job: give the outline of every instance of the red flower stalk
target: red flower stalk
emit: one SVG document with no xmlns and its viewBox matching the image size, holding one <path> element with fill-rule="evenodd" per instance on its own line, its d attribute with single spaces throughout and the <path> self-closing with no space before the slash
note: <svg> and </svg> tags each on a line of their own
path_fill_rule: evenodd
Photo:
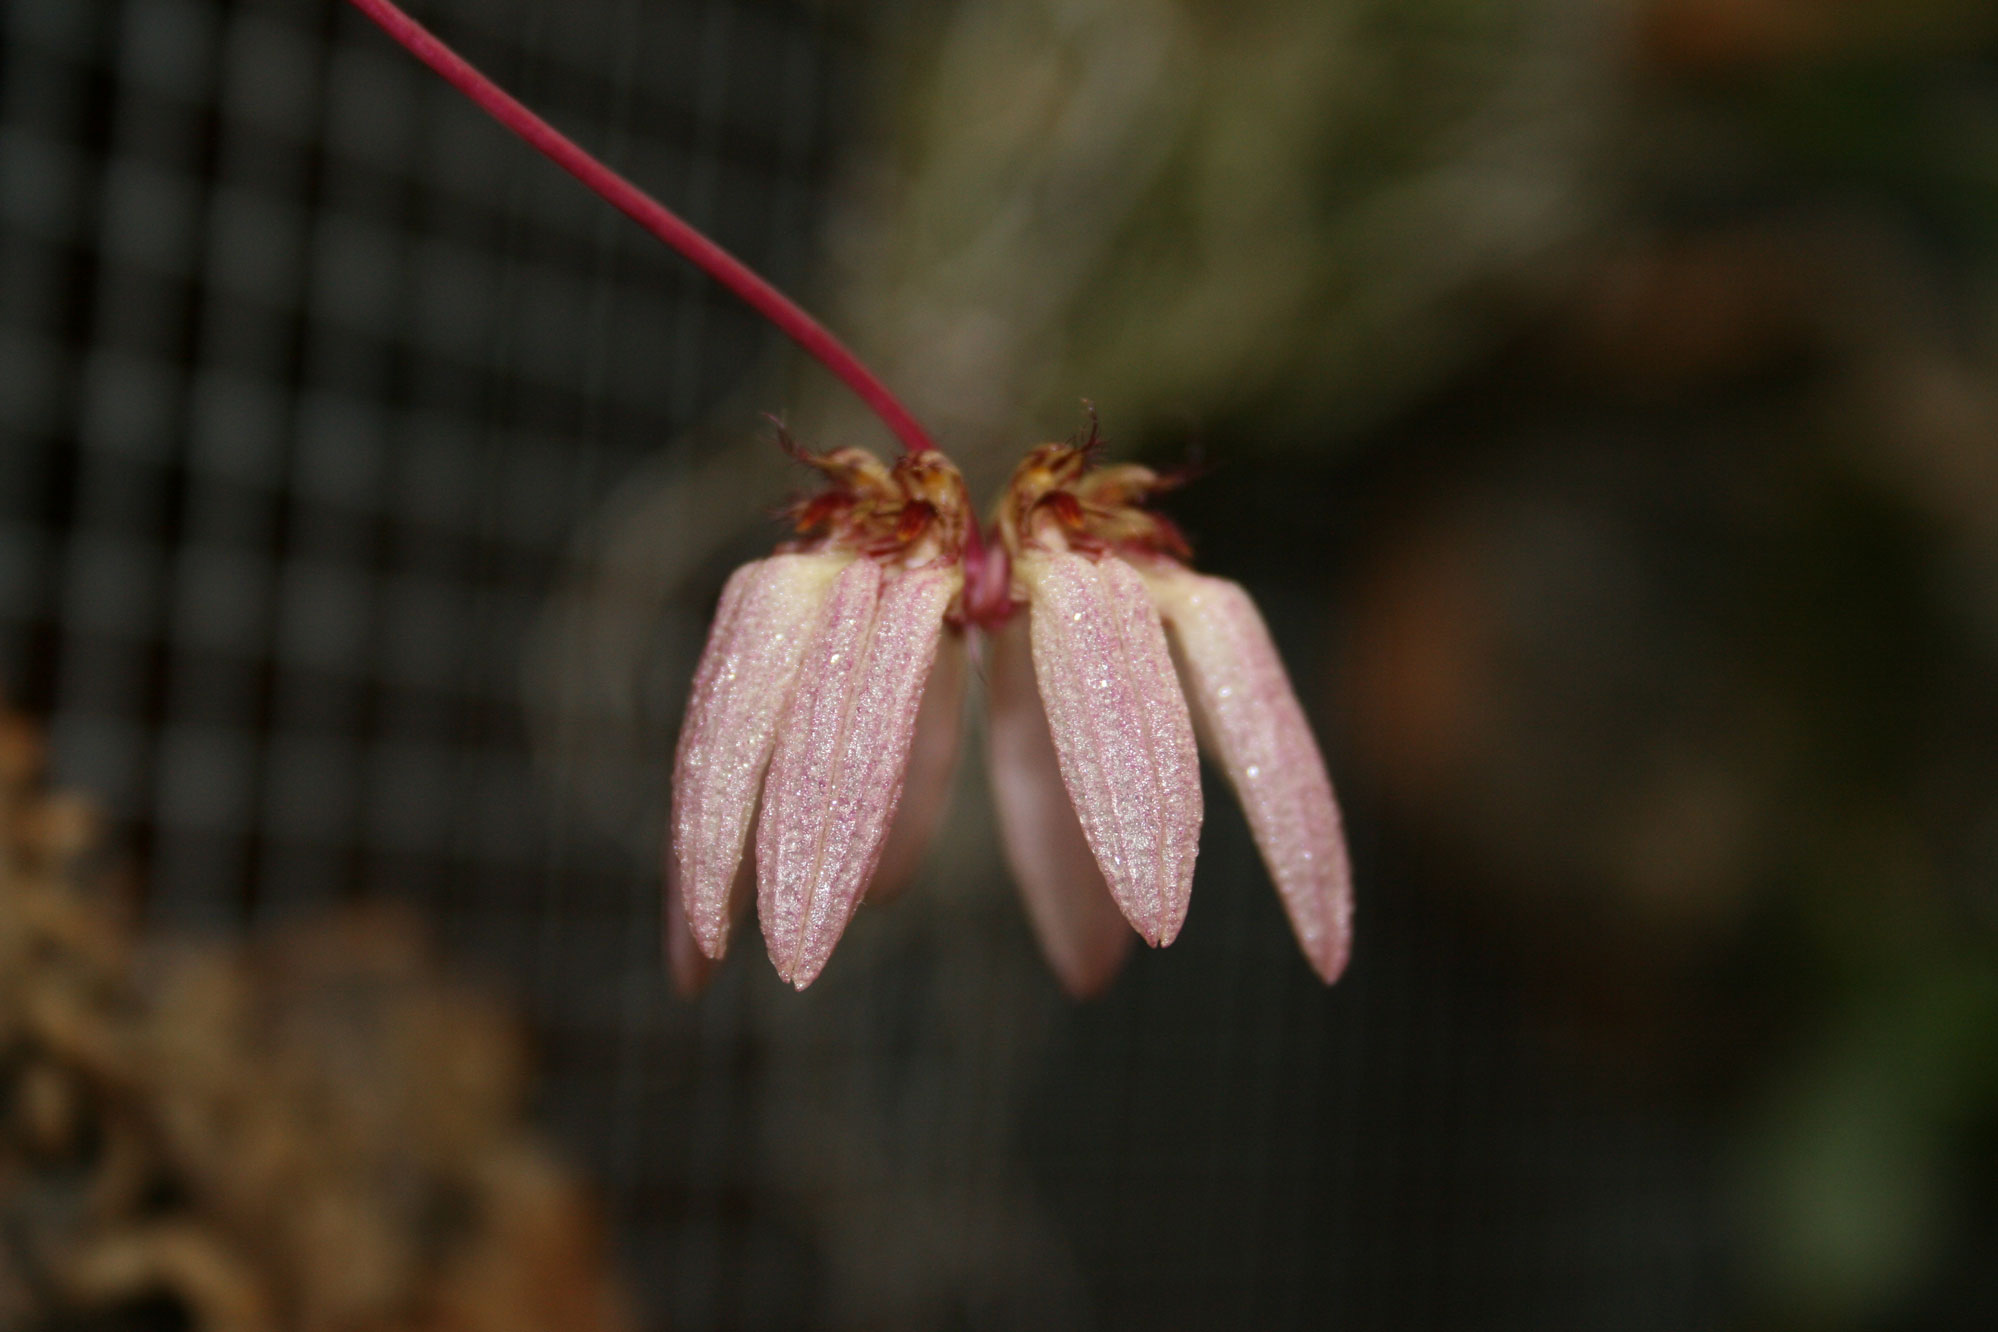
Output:
<svg viewBox="0 0 1998 1332">
<path fill-rule="evenodd" d="M 988 759 L 1004 848 L 1046 957 L 1070 993 L 1090 995 L 1112 979 L 1135 934 L 1156 947 L 1172 942 L 1186 915 L 1202 815 L 1195 732 L 1233 785 L 1306 957 L 1328 984 L 1344 970 L 1350 944 L 1351 882 L 1339 813 L 1321 755 L 1259 613 L 1239 585 L 1191 572 L 1181 534 L 1145 503 L 1172 483 L 1140 465 L 1095 466 L 1098 439 L 1036 447 L 1019 466 L 997 510 L 988 547 L 960 475 L 889 392 L 824 328 L 727 253 L 555 131 L 384 0 L 351 1 L 497 118 L 759 310 L 846 381 L 907 447 L 892 467 L 859 448 L 796 456 L 824 475 L 826 490 L 792 508 L 797 539 L 731 576 L 695 678 L 677 752 L 665 869 L 668 955 L 682 991 L 698 991 L 752 895 L 777 973 L 801 990 L 819 975 L 861 900 L 889 897 L 908 879 L 939 817 L 958 749 L 968 653 L 984 652 L 989 710 Z"/>
</svg>

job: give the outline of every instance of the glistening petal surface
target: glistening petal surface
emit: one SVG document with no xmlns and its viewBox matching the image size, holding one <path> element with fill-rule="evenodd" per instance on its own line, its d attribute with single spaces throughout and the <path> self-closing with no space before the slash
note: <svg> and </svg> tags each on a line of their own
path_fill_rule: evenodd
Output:
<svg viewBox="0 0 1998 1332">
<path fill-rule="evenodd" d="M 821 972 L 876 867 L 900 798 L 917 714 L 935 656 L 945 610 L 962 581 L 957 568 L 930 568 L 885 574 L 864 558 L 847 567 L 835 582 L 817 635 L 809 647 L 771 759 L 758 833 L 758 910 L 770 956 L 781 977 L 801 990 Z"/>
<path fill-rule="evenodd" d="M 673 858 L 669 855 L 665 885 L 665 898 L 662 910 L 666 956 L 674 990 L 684 999 L 695 999 L 707 988 L 718 963 L 703 952 L 693 935 L 677 880 L 677 872 Z M 730 889 L 727 912 L 729 932 L 754 894 L 754 860 L 744 856 Z"/>
<path fill-rule="evenodd" d="M 695 677 L 676 755 L 669 840 L 669 876 L 680 892 L 693 938 L 707 957 L 719 959 L 726 950 L 730 924 L 729 901 L 774 740 L 777 723 L 792 692 L 800 659 L 814 633 L 835 576 L 852 561 L 848 555 L 784 555 L 747 564 L 730 577 Z"/>
<path fill-rule="evenodd" d="M 988 701 L 987 754 L 990 777 L 1007 864 L 1018 884 L 1042 952 L 1066 992 L 1083 999 L 1100 992 L 1118 972 L 1136 936 L 1112 897 L 1062 782 L 1056 751 L 1034 678 L 1027 627 L 1016 618 L 990 635 L 985 663 Z"/>
<path fill-rule="evenodd" d="M 1202 810 L 1192 726 L 1159 616 L 1138 573 L 1116 556 L 1032 552 L 1021 559 L 1017 573 L 1029 591 L 1031 648 L 1035 672 L 1065 786 L 1111 894 L 1134 928 L 1154 947 L 1170 943 L 1183 923 L 1188 903 Z"/>
<path fill-rule="evenodd" d="M 918 871 L 951 795 L 964 729 L 964 703 L 968 672 L 968 652 L 964 631 L 946 629 L 939 639 L 936 655 L 917 715 L 900 804 L 892 820 L 878 865 L 865 891 L 868 903 L 884 903 L 897 897 Z"/>
<path fill-rule="evenodd" d="M 1148 582 L 1178 644 L 1188 689 L 1203 717 L 1203 733 L 1235 791 L 1306 956 L 1327 984 L 1342 973 L 1349 953 L 1352 905 L 1349 862 L 1339 813 L 1325 764 L 1263 619 L 1248 594 L 1235 583 L 1164 566 L 1149 573 Z"/>
</svg>

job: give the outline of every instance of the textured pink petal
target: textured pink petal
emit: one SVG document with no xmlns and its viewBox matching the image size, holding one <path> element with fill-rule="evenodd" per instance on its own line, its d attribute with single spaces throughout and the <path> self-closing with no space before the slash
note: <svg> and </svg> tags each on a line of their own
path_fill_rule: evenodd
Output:
<svg viewBox="0 0 1998 1332">
<path fill-rule="evenodd" d="M 729 579 L 695 678 L 677 749 L 669 838 L 670 880 L 678 887 L 694 941 L 708 957 L 718 959 L 725 953 L 731 921 L 729 903 L 779 719 L 791 695 L 797 669 L 837 574 L 851 557 L 832 555 L 779 555 L 744 566 Z"/>
<path fill-rule="evenodd" d="M 1202 810 L 1196 756 L 1188 708 L 1174 671 L 1160 618 L 1137 572 L 1117 557 L 1032 553 L 1020 560 L 1019 575 L 1029 590 L 1031 643 L 1035 672 L 1066 788 L 1113 897 L 1141 936 L 1156 947 L 1173 941 L 1187 910 Z"/>
<path fill-rule="evenodd" d="M 675 991 L 683 998 L 695 998 L 706 988 L 715 963 L 702 952 L 694 939 L 685 911 L 673 857 L 669 854 L 662 912 L 665 951 Z"/>
<path fill-rule="evenodd" d="M 703 952 L 694 938 L 678 883 L 678 876 L 673 857 L 668 855 L 663 920 L 666 954 L 675 991 L 683 998 L 694 999 L 705 990 L 718 963 Z M 730 930 L 753 894 L 754 886 L 753 860 L 744 856 L 730 890 L 727 914 Z"/>
<path fill-rule="evenodd" d="M 779 730 L 765 785 L 757 846 L 759 915 L 772 961 L 784 979 L 801 990 L 820 973 L 874 872 L 902 790 L 916 718 L 936 653 L 945 610 L 962 580 L 956 568 L 917 570 L 886 575 L 870 560 L 861 560 L 841 571 Z"/>
<path fill-rule="evenodd" d="M 1046 959 L 1064 988 L 1077 999 L 1100 993 L 1120 968 L 1135 936 L 1110 893 L 1061 779 L 1055 747 L 1034 681 L 1027 629 L 1017 618 L 990 636 L 986 664 L 988 704 L 987 756 L 1004 851 Z"/>
<path fill-rule="evenodd" d="M 963 705 L 968 671 L 964 633 L 947 629 L 939 641 L 937 653 L 916 719 L 902 800 L 891 824 L 878 866 L 866 889 L 865 900 L 875 903 L 890 901 L 908 885 L 919 868 L 951 794 L 963 730 Z"/>
<path fill-rule="evenodd" d="M 1163 567 L 1147 579 L 1178 644 L 1190 694 L 1202 716 L 1203 739 L 1211 745 L 1235 791 L 1303 949 L 1316 971 L 1329 985 L 1345 968 L 1350 943 L 1352 900 L 1349 863 L 1339 813 L 1325 764 L 1265 624 L 1248 594 L 1235 583 Z"/>
</svg>

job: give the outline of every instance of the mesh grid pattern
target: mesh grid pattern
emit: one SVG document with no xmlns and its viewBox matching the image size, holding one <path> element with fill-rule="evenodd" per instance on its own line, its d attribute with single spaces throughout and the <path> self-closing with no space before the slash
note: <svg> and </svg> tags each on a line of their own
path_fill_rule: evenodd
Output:
<svg viewBox="0 0 1998 1332">
<path fill-rule="evenodd" d="M 1329 997 L 1298 966 L 1239 820 L 1214 791 L 1193 919 L 1168 961 L 1144 956 L 1107 1002 L 1079 1011 L 1054 1001 L 1017 911 L 999 890 L 951 896 L 887 920 L 801 1003 L 741 956 L 701 1006 L 675 1004 L 660 972 L 653 868 L 566 820 L 536 780 L 520 710 L 523 647 L 567 546 L 616 481 L 725 395 L 774 336 L 475 113 L 334 0 L 12 0 L 0 68 L 0 680 L 51 725 L 58 777 L 107 801 L 142 866 L 148 920 L 167 927 L 247 929 L 364 893 L 415 902 L 453 952 L 502 983 L 531 1014 L 547 1059 L 549 1120 L 607 1199 L 649 1314 L 677 1327 L 968 1326 L 1670 1327 L 1703 1325 L 1714 1293 L 1696 1134 L 1589 1095 L 1533 1061 L 1496 983 L 1437 945 L 1445 930 L 1383 894 L 1355 974 Z M 826 116 L 843 41 L 805 6 L 441 0 L 421 12 L 491 72 L 777 281 L 795 286 L 835 129 Z"/>
<path fill-rule="evenodd" d="M 18 459 L 7 513 L 9 661 L 29 698 L 57 699 L 62 777 L 102 793 L 146 839 L 154 914 L 175 922 L 219 922 L 324 898 L 357 881 L 352 852 L 397 861 L 446 861 L 519 876 L 543 855 L 514 715 L 522 635 L 563 545 L 611 477 L 710 403 L 764 336 L 683 273 L 627 282 L 621 228 L 335 5 L 45 4 L 12 7 L 3 169 L 8 227 L 7 423 Z M 516 63 L 525 83 L 625 128 L 597 136 L 759 260 L 784 264 L 775 227 L 808 187 L 815 119 L 808 91 L 785 116 L 781 98 L 728 99 L 726 58 L 687 66 L 688 106 L 640 103 L 631 76 L 645 42 L 627 45 L 615 77 L 583 78 L 577 63 L 618 46 L 568 31 L 571 49 Z M 630 24 L 665 51 L 728 50 L 733 9 L 664 9 L 644 22 Z M 810 41 L 796 19 L 764 47 Z M 491 23 L 548 19 L 466 6 Z"/>
</svg>

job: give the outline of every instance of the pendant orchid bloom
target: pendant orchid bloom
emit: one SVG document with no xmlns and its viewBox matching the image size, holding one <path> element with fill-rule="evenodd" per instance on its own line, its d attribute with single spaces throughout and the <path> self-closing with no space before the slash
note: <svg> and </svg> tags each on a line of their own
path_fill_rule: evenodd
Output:
<svg viewBox="0 0 1998 1332">
<path fill-rule="evenodd" d="M 1066 990 L 1087 996 L 1109 983 L 1136 937 L 1156 947 L 1171 943 L 1186 918 L 1202 816 L 1196 733 L 1234 787 L 1307 959 L 1328 984 L 1344 969 L 1350 937 L 1351 885 L 1339 815 L 1320 753 L 1259 613 L 1239 585 L 1191 572 L 1179 532 L 1144 504 L 1171 483 L 1141 465 L 1094 466 L 1094 433 L 1088 443 L 1040 445 L 1019 466 L 998 509 L 990 545 L 979 539 L 959 472 L 933 449 L 887 464 L 856 448 L 802 458 L 826 477 L 826 491 L 793 507 L 799 540 L 731 577 L 696 675 L 676 758 L 667 863 L 669 955 L 682 990 L 698 991 L 752 895 L 776 971 L 800 990 L 817 977 L 861 901 L 891 896 L 907 880 L 935 827 L 958 750 L 969 638 L 982 650 L 988 702 L 987 755 L 1005 853 L 1046 957 Z"/>
<path fill-rule="evenodd" d="M 1321 756 L 1260 615 L 1240 586 L 1190 571 L 1184 541 L 1144 504 L 1168 483 L 1143 466 L 1093 466 L 1098 440 L 1036 447 L 1015 472 L 986 541 L 960 476 L 902 404 L 835 336 L 744 264 L 503 91 L 389 0 L 349 0 L 390 36 L 488 113 L 758 311 L 841 379 L 907 448 L 892 466 L 857 448 L 798 457 L 824 475 L 826 490 L 792 509 L 797 540 L 730 577 L 696 675 L 677 750 L 666 867 L 668 957 L 681 990 L 698 991 L 752 896 L 777 973 L 800 990 L 818 976 L 862 899 L 885 899 L 907 881 L 935 827 L 957 757 L 969 638 L 982 641 L 989 708 L 988 755 L 1004 849 L 1045 954 L 1066 989 L 1085 996 L 1108 984 L 1136 936 L 1161 947 L 1175 938 L 1186 915 L 1202 814 L 1195 735 L 1233 785 L 1307 959 L 1328 984 L 1345 968 L 1352 899 L 1341 821 Z"/>
</svg>

